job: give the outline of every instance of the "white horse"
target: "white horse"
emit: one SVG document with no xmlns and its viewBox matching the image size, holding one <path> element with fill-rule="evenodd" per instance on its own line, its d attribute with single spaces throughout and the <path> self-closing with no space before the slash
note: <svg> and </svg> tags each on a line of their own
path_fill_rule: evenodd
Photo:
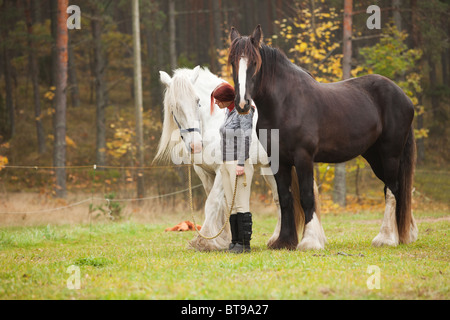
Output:
<svg viewBox="0 0 450 320">
<path fill-rule="evenodd" d="M 160 80 L 166 87 L 164 98 L 164 116 L 162 133 L 155 160 L 162 161 L 171 161 L 178 164 L 185 163 L 192 163 L 195 171 L 201 180 L 208 198 L 205 203 L 205 219 L 202 226 L 201 233 L 208 238 L 217 234 L 224 224 L 227 224 L 220 236 L 214 239 L 208 240 L 197 235 L 190 243 L 192 247 L 200 251 L 211 250 L 225 250 L 231 241 L 231 234 L 229 224 L 226 220 L 229 210 L 225 200 L 220 167 L 221 161 L 220 136 L 219 129 L 225 118 L 225 111 L 215 106 L 213 114 L 210 113 L 211 93 L 224 80 L 211 73 L 208 69 L 198 66 L 193 69 L 176 69 L 172 78 L 165 71 L 160 71 Z M 281 221 L 281 211 L 278 198 L 277 184 L 272 173 L 267 154 L 256 135 L 256 123 L 258 116 L 256 111 L 253 119 L 254 123 L 253 128 L 252 143 L 250 147 L 250 159 L 256 169 L 260 168 L 263 176 L 271 189 L 274 201 L 277 207 L 278 222 L 274 232 L 268 243 L 269 248 L 279 236 Z"/>
</svg>

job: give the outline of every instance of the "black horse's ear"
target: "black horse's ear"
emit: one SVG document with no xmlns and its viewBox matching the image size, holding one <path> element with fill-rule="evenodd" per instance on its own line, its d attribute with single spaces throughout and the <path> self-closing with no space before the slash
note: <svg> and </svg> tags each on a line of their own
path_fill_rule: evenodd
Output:
<svg viewBox="0 0 450 320">
<path fill-rule="evenodd" d="M 239 32 L 233 27 L 232 26 L 230 34 L 230 39 L 232 43 L 235 39 L 240 37 L 241 36 Z"/>
<path fill-rule="evenodd" d="M 252 43 L 253 43 L 255 47 L 260 47 L 262 38 L 263 38 L 263 34 L 262 30 L 261 25 L 258 25 L 255 29 L 251 37 Z"/>
</svg>

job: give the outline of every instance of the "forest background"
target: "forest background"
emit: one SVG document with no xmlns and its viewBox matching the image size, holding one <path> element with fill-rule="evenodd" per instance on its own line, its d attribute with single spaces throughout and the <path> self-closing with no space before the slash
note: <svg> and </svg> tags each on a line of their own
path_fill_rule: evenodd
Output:
<svg viewBox="0 0 450 320">
<path fill-rule="evenodd" d="M 81 9 L 81 28 L 68 30 L 67 89 L 63 96 L 66 118 L 56 126 L 55 114 L 58 107 L 58 68 L 55 53 L 57 34 L 61 25 L 57 12 L 61 0 L 0 0 L 0 191 L 4 199 L 17 192 L 37 194 L 46 199 L 61 198 L 60 203 L 67 203 L 68 196 L 83 194 L 100 194 L 108 198 L 143 198 L 153 195 L 160 197 L 158 203 L 166 209 L 186 205 L 187 195 L 182 193 L 172 197 L 163 196 L 186 187 L 187 175 L 184 167 L 151 167 L 161 132 L 163 88 L 159 80 L 159 69 L 170 73 L 176 68 L 202 66 L 230 81 L 230 70 L 226 63 L 229 45 L 228 34 L 232 25 L 243 34 L 250 34 L 258 23 L 262 25 L 265 42 L 283 50 L 292 61 L 306 69 L 318 80 L 324 82 L 340 81 L 343 76 L 343 18 L 344 0 L 317 1 L 255 0 L 139 0 L 143 93 L 144 161 L 140 164 L 137 147 L 133 72 L 133 41 L 131 0 L 89 0 L 69 1 Z M 353 1 L 351 75 L 356 76 L 371 73 L 382 74 L 397 82 L 413 100 L 416 110 L 414 125 L 418 150 L 415 191 L 417 201 L 436 201 L 448 205 L 450 188 L 448 180 L 449 139 L 450 61 L 449 43 L 450 27 L 450 6 L 447 1 L 387 0 Z M 375 198 L 382 204 L 382 188 L 365 161 L 359 158 L 346 164 L 346 191 L 347 207 L 373 204 Z M 317 164 L 316 177 L 324 198 L 324 210 L 337 210 L 337 206 L 331 199 L 334 183 L 334 165 Z M 63 123 L 66 131 L 63 146 L 65 153 L 64 187 L 58 185 L 55 152 L 55 133 Z M 270 192 L 260 177 L 255 176 L 253 189 L 254 197 L 261 203 L 271 203 Z M 381 10 L 381 28 L 369 29 L 367 21 L 371 15 L 365 10 L 375 3 Z M 195 207 L 201 210 L 205 199 L 204 190 L 194 189 Z M 145 191 L 138 193 L 136 185 L 141 178 Z M 121 208 L 118 204 L 116 214 L 121 215 Z M 146 170 L 135 170 L 143 166 Z"/>
</svg>

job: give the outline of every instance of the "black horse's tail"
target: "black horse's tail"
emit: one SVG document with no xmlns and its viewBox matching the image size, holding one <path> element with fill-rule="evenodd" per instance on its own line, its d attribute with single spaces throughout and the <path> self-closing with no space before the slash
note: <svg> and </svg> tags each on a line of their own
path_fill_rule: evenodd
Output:
<svg viewBox="0 0 450 320">
<path fill-rule="evenodd" d="M 300 192 L 298 178 L 296 171 L 295 166 L 292 166 L 291 173 L 291 192 L 293 199 L 293 206 L 295 225 L 297 231 L 300 235 L 300 239 L 302 238 L 304 229 L 305 221 L 305 214 L 301 205 L 300 200 Z"/>
<path fill-rule="evenodd" d="M 412 199 L 412 191 L 414 172 L 416 160 L 416 147 L 413 128 L 411 127 L 400 161 L 399 176 L 399 187 L 398 198 L 396 202 L 396 218 L 400 244 L 401 242 L 406 244 L 411 242 L 410 234 L 411 224 L 413 220 L 412 215 L 412 209 L 411 205 Z"/>
<path fill-rule="evenodd" d="M 304 231 L 305 223 L 305 214 L 302 208 L 300 200 L 301 195 L 300 194 L 298 178 L 295 167 L 293 165 L 291 172 L 291 191 L 293 198 L 294 217 L 298 234 L 300 234 L 300 239 L 302 239 Z M 319 220 L 321 219 L 320 210 L 319 191 L 316 183 L 314 180 L 314 192 L 315 208 L 315 212 Z"/>
</svg>

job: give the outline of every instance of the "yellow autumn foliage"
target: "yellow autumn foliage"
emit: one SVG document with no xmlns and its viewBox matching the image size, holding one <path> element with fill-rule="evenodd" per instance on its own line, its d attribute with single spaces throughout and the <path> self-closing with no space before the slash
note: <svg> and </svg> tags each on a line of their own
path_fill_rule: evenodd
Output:
<svg viewBox="0 0 450 320">
<path fill-rule="evenodd" d="M 269 45 L 275 45 L 279 47 L 284 51 L 290 53 L 290 57 L 293 62 L 309 71 L 319 82 L 332 82 L 341 80 L 342 76 L 342 64 L 341 66 L 342 55 L 338 50 L 341 36 L 339 32 L 341 21 L 341 16 L 333 7 L 324 11 L 323 7 L 318 7 L 313 13 L 307 8 L 297 9 L 299 14 L 290 21 L 274 21 L 279 28 L 279 32 L 267 40 Z"/>
<path fill-rule="evenodd" d="M 0 155 L 0 172 L 8 163 L 8 158 L 4 156 Z"/>
</svg>

